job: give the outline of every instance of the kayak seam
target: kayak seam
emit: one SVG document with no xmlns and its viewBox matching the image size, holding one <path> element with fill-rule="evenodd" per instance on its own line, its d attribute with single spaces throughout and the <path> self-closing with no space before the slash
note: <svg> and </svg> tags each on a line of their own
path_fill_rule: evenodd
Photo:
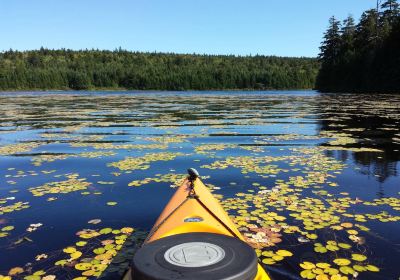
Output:
<svg viewBox="0 0 400 280">
<path fill-rule="evenodd" d="M 207 212 L 222 225 L 224 226 L 226 230 L 227 230 L 235 237 L 239 239 L 241 239 L 241 237 L 236 234 L 233 230 L 216 215 L 201 201 L 199 197 L 194 197 Z"/>
</svg>

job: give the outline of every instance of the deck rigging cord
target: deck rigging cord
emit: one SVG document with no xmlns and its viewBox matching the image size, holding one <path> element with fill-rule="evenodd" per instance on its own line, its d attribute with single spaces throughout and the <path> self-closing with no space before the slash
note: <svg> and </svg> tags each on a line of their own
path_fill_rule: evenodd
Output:
<svg viewBox="0 0 400 280">
<path fill-rule="evenodd" d="M 189 187 L 190 189 L 187 196 L 185 200 L 183 201 L 162 220 L 157 226 L 152 229 L 142 245 L 148 242 L 155 233 L 171 216 L 189 200 L 191 199 L 195 199 L 201 206 L 231 234 L 237 238 L 241 239 L 232 229 L 217 216 L 202 202 L 197 194 L 196 194 L 194 186 L 194 181 L 197 179 L 198 175 L 197 170 L 194 174 L 191 168 L 187 171 L 189 172 L 189 177 L 188 175 L 187 179 L 189 182 Z"/>
</svg>

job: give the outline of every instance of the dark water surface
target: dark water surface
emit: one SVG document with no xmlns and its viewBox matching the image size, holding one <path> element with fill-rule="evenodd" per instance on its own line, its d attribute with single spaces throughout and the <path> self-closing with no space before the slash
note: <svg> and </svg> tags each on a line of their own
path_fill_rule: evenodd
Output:
<svg viewBox="0 0 400 280">
<path fill-rule="evenodd" d="M 0 93 L 0 275 L 10 275 L 15 279 L 55 279 L 72 279 L 78 276 L 92 278 L 104 272 L 116 273 L 125 269 L 132 254 L 131 250 L 149 230 L 189 167 L 196 167 L 229 212 L 251 245 L 255 247 L 267 269 L 278 279 L 317 278 L 338 275 L 361 279 L 398 279 L 400 275 L 400 182 L 398 162 L 400 158 L 400 95 L 321 95 L 311 91 L 267 92 L 86 92 Z"/>
</svg>

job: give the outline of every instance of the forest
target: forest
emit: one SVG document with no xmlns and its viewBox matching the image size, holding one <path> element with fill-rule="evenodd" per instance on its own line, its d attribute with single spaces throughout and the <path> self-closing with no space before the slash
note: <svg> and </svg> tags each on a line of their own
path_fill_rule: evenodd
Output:
<svg viewBox="0 0 400 280">
<path fill-rule="evenodd" d="M 137 52 L 124 50 L 120 48 L 113 51 L 105 50 L 77 50 L 63 49 L 55 50 L 43 48 L 36 50 L 21 51 L 11 50 L 0 52 L 0 90 L 6 91 L 23 90 L 93 90 L 97 89 L 160 90 L 228 90 L 309 89 L 314 88 L 322 92 L 400 92 L 400 6 L 397 0 L 377 1 L 376 8 L 365 11 L 357 24 L 351 15 L 342 21 L 331 17 L 321 45 L 318 59 L 303 57 L 299 58 L 256 55 L 252 56 L 186 54 Z"/>
<path fill-rule="evenodd" d="M 113 51 L 101 50 L 81 50 L 77 51 L 66 49 L 54 50 L 42 48 L 40 50 L 20 51 L 9 50 L 0 53 L 0 90 L 63 90 L 118 89 L 141 90 L 204 90 L 247 89 L 251 90 L 260 89 L 309 89 L 314 87 L 316 77 L 319 67 L 319 62 L 314 58 L 298 58 L 267 56 L 202 55 L 192 54 L 154 53 L 133 52 L 119 49 Z"/>
<path fill-rule="evenodd" d="M 331 17 L 329 21 L 329 27 L 325 33 L 324 40 L 321 45 L 319 59 L 321 63 L 321 68 L 318 74 L 316 82 L 316 89 L 322 92 L 359 92 L 374 93 L 385 92 L 400 93 L 400 9 L 398 1 L 394 0 L 389 0 L 382 2 L 378 0 L 376 8 L 365 11 L 357 24 L 352 16 L 350 16 L 340 23 L 335 17 Z"/>
</svg>

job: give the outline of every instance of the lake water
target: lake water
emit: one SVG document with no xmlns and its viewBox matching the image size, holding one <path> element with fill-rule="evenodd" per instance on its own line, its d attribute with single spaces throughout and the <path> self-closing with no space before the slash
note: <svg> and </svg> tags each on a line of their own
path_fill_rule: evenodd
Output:
<svg viewBox="0 0 400 280">
<path fill-rule="evenodd" d="M 116 275 L 127 267 L 135 245 L 139 244 L 153 224 L 189 167 L 196 168 L 232 217 L 251 245 L 255 247 L 268 271 L 278 279 L 314 278 L 318 275 L 345 275 L 362 279 L 398 279 L 400 275 L 400 179 L 398 162 L 400 158 L 400 95 L 349 95 L 319 94 L 313 91 L 211 92 L 80 92 L 0 93 L 0 275 L 10 274 L 16 279 L 55 279 L 72 279 L 79 276 L 91 278 L 103 274 Z"/>
</svg>

